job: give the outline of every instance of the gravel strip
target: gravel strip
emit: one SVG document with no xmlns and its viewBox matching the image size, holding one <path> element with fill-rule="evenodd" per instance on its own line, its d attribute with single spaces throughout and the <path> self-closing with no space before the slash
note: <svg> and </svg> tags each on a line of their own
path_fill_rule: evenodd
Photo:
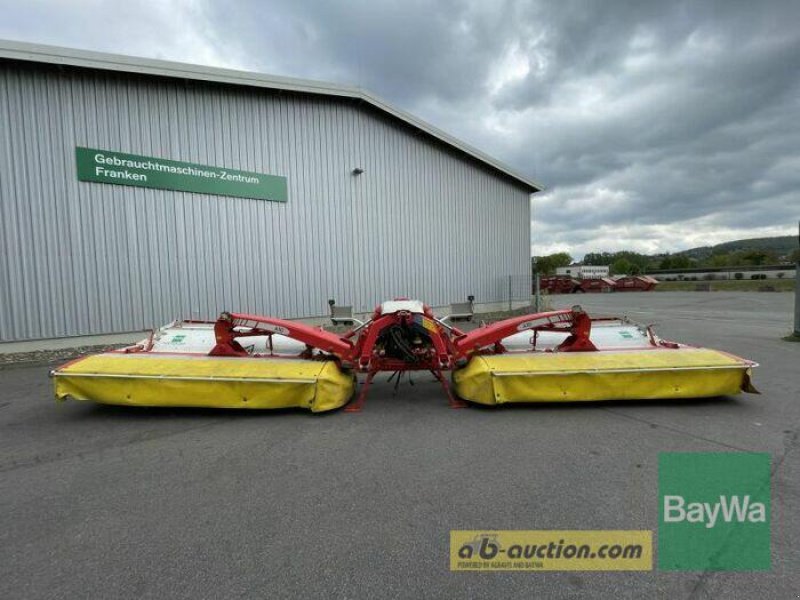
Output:
<svg viewBox="0 0 800 600">
<path fill-rule="evenodd" d="M 34 365 L 39 365 L 55 363 L 62 363 L 87 354 L 102 352 L 108 350 L 122 348 L 132 344 L 118 344 L 116 345 L 98 345 L 84 346 L 54 350 L 48 350 L 0 354 L 0 369 L 6 366 L 12 365 L 17 366 L 22 363 Z"/>
</svg>

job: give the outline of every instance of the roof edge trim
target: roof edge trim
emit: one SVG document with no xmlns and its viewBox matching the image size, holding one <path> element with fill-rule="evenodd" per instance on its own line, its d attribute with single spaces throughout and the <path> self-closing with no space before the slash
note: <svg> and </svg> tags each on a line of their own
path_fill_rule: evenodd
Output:
<svg viewBox="0 0 800 600">
<path fill-rule="evenodd" d="M 0 58 L 48 64 L 98 69 L 137 74 L 203 81 L 249 87 L 265 88 L 317 95 L 345 97 L 363 101 L 383 112 L 414 127 L 505 175 L 526 187 L 532 194 L 544 190 L 544 186 L 514 170 L 505 164 L 415 116 L 360 88 L 318 81 L 276 76 L 238 70 L 130 56 L 0 39 Z"/>
</svg>

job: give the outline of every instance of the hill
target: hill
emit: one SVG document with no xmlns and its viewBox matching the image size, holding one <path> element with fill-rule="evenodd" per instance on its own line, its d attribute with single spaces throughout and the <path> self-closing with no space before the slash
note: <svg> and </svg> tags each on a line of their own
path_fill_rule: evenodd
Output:
<svg viewBox="0 0 800 600">
<path fill-rule="evenodd" d="M 778 256 L 785 256 L 791 254 L 798 246 L 798 237 L 789 235 L 765 238 L 756 238 L 737 240 L 726 242 L 712 246 L 706 246 L 698 247 L 674 253 L 674 255 L 681 255 L 700 260 L 706 259 L 715 254 L 725 254 L 734 252 L 759 250 L 775 252 Z"/>
<path fill-rule="evenodd" d="M 590 252 L 583 257 L 583 265 L 609 266 L 614 274 L 649 272 L 670 269 L 685 269 L 699 267 L 720 267 L 759 266 L 799 260 L 798 239 L 794 236 L 777 236 L 768 238 L 754 238 L 730 241 L 712 246 L 697 247 L 673 253 L 646 255 L 630 251 L 606 252 Z M 569 264 L 572 257 L 565 253 L 554 255 L 534 258 L 534 270 L 538 264 L 540 273 L 555 272 L 555 267 Z M 554 263 L 555 259 L 566 262 Z"/>
</svg>

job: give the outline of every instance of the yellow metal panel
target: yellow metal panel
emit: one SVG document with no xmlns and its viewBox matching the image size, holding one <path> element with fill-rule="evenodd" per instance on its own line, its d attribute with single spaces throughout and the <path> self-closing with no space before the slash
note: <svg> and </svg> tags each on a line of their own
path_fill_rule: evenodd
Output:
<svg viewBox="0 0 800 600">
<path fill-rule="evenodd" d="M 423 327 L 427 330 L 435 333 L 438 332 L 438 327 L 436 323 L 430 319 L 423 317 L 422 321 Z"/>
<path fill-rule="evenodd" d="M 120 354 L 109 353 L 90 356 L 55 371 L 55 394 L 58 399 L 72 398 L 110 404 L 146 406 L 180 406 L 260 409 L 302 407 L 317 412 L 335 409 L 347 403 L 354 390 L 354 376 L 341 371 L 335 362 L 294 359 L 201 357 L 182 357 L 147 354 Z"/>
<path fill-rule="evenodd" d="M 454 372 L 454 383 L 457 394 L 464 399 L 483 404 L 499 404 L 509 402 L 589 401 L 635 399 L 668 399 L 706 397 L 737 394 L 749 383 L 750 364 L 743 360 L 721 352 L 705 349 L 682 348 L 674 350 L 650 350 L 617 352 L 545 353 L 511 354 L 475 357 L 462 369 Z"/>
</svg>

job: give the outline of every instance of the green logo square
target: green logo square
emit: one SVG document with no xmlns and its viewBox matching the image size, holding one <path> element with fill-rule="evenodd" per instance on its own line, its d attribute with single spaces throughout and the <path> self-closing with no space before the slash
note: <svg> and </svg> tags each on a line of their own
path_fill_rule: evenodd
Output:
<svg viewBox="0 0 800 600">
<path fill-rule="evenodd" d="M 771 456 L 767 453 L 660 453 L 659 458 L 659 504 L 658 557 L 659 569 L 671 571 L 762 571 L 771 569 L 771 530 L 770 526 L 771 504 Z"/>
</svg>

